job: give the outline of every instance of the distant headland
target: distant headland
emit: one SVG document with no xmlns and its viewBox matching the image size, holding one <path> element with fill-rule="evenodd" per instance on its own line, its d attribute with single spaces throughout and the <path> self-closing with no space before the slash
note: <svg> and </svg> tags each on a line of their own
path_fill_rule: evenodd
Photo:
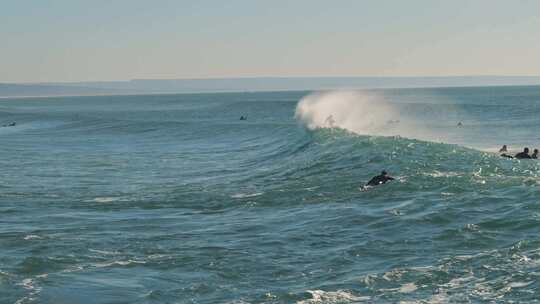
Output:
<svg viewBox="0 0 540 304">
<path fill-rule="evenodd" d="M 136 79 L 125 81 L 66 82 L 36 83 L 0 83 L 0 97 L 29 97 L 62 96 L 120 95 L 193 93 L 232 92 L 325 90 L 346 89 L 440 87 L 493 86 L 540 85 L 540 76 L 439 76 L 437 77 L 268 77 L 224 78 L 192 79 Z"/>
</svg>

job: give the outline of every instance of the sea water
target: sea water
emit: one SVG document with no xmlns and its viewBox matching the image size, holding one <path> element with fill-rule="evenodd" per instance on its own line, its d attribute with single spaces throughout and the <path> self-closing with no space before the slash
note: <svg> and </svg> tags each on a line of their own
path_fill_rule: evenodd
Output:
<svg viewBox="0 0 540 304">
<path fill-rule="evenodd" d="M 540 161 L 501 158 L 496 151 L 505 143 L 514 154 L 526 146 L 540 149 L 540 87 L 485 87 L 479 88 L 400 89 L 335 92 L 285 92 L 134 96 L 61 97 L 0 100 L 0 125 L 16 122 L 14 127 L 0 127 L 0 303 L 397 303 L 503 303 L 530 302 L 540 298 Z M 397 180 L 362 192 L 359 188 L 383 169 Z"/>
</svg>

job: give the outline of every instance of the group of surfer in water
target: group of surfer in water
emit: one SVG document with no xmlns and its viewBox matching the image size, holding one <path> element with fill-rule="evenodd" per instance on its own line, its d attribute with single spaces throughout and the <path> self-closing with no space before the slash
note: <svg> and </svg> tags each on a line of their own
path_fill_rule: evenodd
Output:
<svg viewBox="0 0 540 304">
<path fill-rule="evenodd" d="M 517 159 L 538 159 L 539 153 L 539 149 L 534 149 L 533 153 L 529 155 L 529 148 L 525 147 L 523 151 L 516 154 L 512 156 L 506 153 L 508 153 L 507 145 L 503 145 L 501 149 L 499 150 L 500 156 L 508 158 Z M 383 170 L 379 175 L 375 176 L 368 181 L 364 187 L 373 186 L 384 184 L 389 181 L 396 179 L 390 176 L 389 176 L 387 172 Z M 324 125 L 331 128 L 335 128 L 335 120 L 333 115 L 329 115 L 324 121 Z M 390 124 L 399 123 L 399 120 L 390 120 L 386 123 Z M 463 127 L 463 124 L 460 120 L 457 124 L 457 127 Z"/>
<path fill-rule="evenodd" d="M 514 156 L 507 154 L 508 150 L 506 145 L 503 145 L 501 149 L 499 150 L 500 156 L 507 158 L 526 159 L 538 159 L 539 150 L 538 149 L 534 149 L 532 154 L 529 154 L 529 148 L 525 147 L 523 151 L 516 154 Z"/>
<path fill-rule="evenodd" d="M 503 145 L 499 152 L 502 157 L 520 159 L 538 159 L 539 153 L 539 149 L 534 149 L 532 154 L 529 154 L 529 148 L 527 147 L 524 148 L 523 151 L 516 154 L 514 156 L 507 154 L 508 150 L 507 145 Z M 396 179 L 390 176 L 389 176 L 387 172 L 383 170 L 380 175 L 375 176 L 368 181 L 364 187 L 371 186 L 376 186 L 384 184 L 389 181 Z"/>
</svg>

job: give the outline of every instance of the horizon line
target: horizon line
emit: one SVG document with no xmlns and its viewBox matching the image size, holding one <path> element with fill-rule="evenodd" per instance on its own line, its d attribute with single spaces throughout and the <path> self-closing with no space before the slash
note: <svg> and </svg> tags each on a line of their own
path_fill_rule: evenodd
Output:
<svg viewBox="0 0 540 304">
<path fill-rule="evenodd" d="M 483 77 L 490 78 L 540 78 L 540 75 L 510 75 L 480 74 L 473 75 L 448 75 L 416 76 L 412 75 L 398 76 L 391 76 L 387 75 L 381 76 L 305 76 L 242 76 L 220 77 L 204 77 L 182 78 L 136 78 L 117 80 L 88 80 L 66 81 L 41 81 L 35 82 L 31 81 L 25 82 L 0 81 L 0 84 L 30 85 L 49 84 L 66 84 L 110 82 L 122 82 L 145 81 L 193 81 L 216 80 L 240 80 L 263 79 L 349 79 L 360 78 L 385 79 L 400 78 L 404 79 L 419 78 L 478 78 Z"/>
</svg>

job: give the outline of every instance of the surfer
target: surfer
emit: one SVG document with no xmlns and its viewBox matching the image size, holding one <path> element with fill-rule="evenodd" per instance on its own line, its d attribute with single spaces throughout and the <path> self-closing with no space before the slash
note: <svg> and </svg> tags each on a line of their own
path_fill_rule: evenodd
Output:
<svg viewBox="0 0 540 304">
<path fill-rule="evenodd" d="M 515 158 L 512 156 L 505 153 L 508 152 L 507 147 L 507 145 L 503 145 L 501 149 L 499 151 L 501 157 L 510 158 Z"/>
<path fill-rule="evenodd" d="M 534 149 L 533 152 L 533 154 L 531 156 L 532 159 L 538 159 L 538 155 L 539 151 L 538 149 Z"/>
<path fill-rule="evenodd" d="M 384 184 L 389 181 L 394 179 L 393 177 L 389 176 L 387 172 L 383 170 L 380 175 L 378 175 L 374 177 L 369 181 L 367 182 L 366 186 L 375 186 L 379 185 Z"/>
<path fill-rule="evenodd" d="M 326 118 L 325 123 L 325 124 L 331 128 L 335 127 L 334 126 L 335 121 L 333 117 L 333 115 L 330 115 Z"/>
<path fill-rule="evenodd" d="M 524 152 L 517 153 L 514 157 L 518 159 L 531 159 L 531 156 L 529 154 L 529 148 L 527 147 L 525 147 L 523 151 Z"/>
<path fill-rule="evenodd" d="M 247 116 L 242 116 L 241 115 L 240 120 L 247 120 Z"/>
<path fill-rule="evenodd" d="M 16 122 L 12 122 L 8 124 L 4 124 L 3 127 L 9 127 L 16 126 Z"/>
<path fill-rule="evenodd" d="M 463 125 L 461 121 L 459 123 L 458 121 L 457 127 L 462 127 Z"/>
</svg>

